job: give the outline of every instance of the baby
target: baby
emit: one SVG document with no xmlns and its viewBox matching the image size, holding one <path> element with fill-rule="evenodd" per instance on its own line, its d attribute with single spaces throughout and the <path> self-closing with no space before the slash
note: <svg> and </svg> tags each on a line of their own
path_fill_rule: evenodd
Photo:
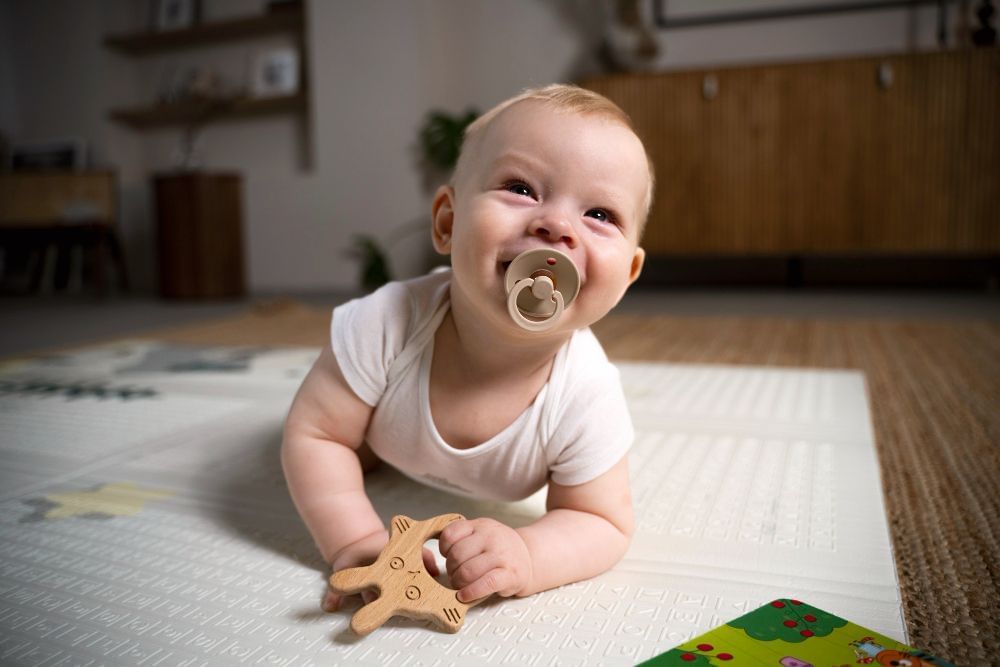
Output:
<svg viewBox="0 0 1000 667">
<path fill-rule="evenodd" d="M 438 539 L 451 583 L 464 603 L 491 595 L 524 596 L 600 574 L 620 561 L 634 532 L 627 455 L 634 435 L 618 376 L 589 327 L 615 306 L 643 267 L 644 252 L 638 244 L 651 202 L 653 174 L 643 146 L 625 113 L 603 96 L 572 86 L 555 85 L 527 91 L 491 109 L 468 128 L 452 182 L 436 191 L 432 206 L 432 240 L 437 252 L 451 256 L 452 268 L 386 287 L 334 309 L 330 341 L 299 389 L 285 424 L 282 461 L 293 500 L 332 571 L 371 563 L 388 541 L 388 533 L 365 493 L 362 471 L 381 459 L 416 480 L 449 492 L 493 500 L 519 500 L 547 485 L 546 515 L 518 530 L 488 518 L 453 522 Z M 565 252 L 579 270 L 580 292 L 551 329 L 526 332 L 508 315 L 504 273 L 516 255 L 537 247 Z M 326 611 L 338 609 L 341 597 L 328 590 L 322 604 Z M 439 573 L 428 550 L 423 557 L 432 576 Z"/>
</svg>

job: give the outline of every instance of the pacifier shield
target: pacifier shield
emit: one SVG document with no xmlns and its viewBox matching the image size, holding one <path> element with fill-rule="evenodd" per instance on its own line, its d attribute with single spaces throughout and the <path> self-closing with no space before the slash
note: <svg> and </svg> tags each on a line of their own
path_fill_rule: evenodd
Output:
<svg viewBox="0 0 1000 667">
<path fill-rule="evenodd" d="M 536 331 L 543 331 L 554 326 L 564 308 L 569 306 L 578 294 L 580 286 L 579 273 L 569 256 L 559 250 L 538 248 L 521 253 L 512 261 L 505 274 L 505 287 L 508 298 L 508 307 L 512 318 L 523 328 Z"/>
</svg>

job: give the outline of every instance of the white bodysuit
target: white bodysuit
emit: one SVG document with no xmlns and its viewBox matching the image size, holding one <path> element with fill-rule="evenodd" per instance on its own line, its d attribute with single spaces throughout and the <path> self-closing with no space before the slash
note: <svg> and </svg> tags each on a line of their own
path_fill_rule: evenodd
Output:
<svg viewBox="0 0 1000 667">
<path fill-rule="evenodd" d="M 558 484 L 571 486 L 589 482 L 607 471 L 624 456 L 632 444 L 634 433 L 618 374 L 589 328 L 577 331 L 557 353 L 548 381 L 532 403 L 515 421 L 487 441 L 468 449 L 453 448 L 440 437 L 432 418 L 429 399 L 429 380 L 435 332 L 449 308 L 450 270 L 440 270 L 414 280 L 390 283 L 368 296 L 348 302 L 334 310 L 331 327 L 332 348 L 346 381 L 360 399 L 375 408 L 365 439 L 377 456 L 413 479 L 450 492 L 483 499 L 511 501 L 527 497 L 545 485 L 550 477 Z"/>
</svg>

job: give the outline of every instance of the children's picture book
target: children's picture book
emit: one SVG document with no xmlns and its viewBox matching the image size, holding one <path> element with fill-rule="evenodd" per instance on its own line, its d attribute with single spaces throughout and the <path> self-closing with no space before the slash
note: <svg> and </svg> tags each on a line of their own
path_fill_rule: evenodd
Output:
<svg viewBox="0 0 1000 667">
<path fill-rule="evenodd" d="M 910 667 L 931 666 L 953 666 L 948 662 L 795 599 L 777 599 L 750 612 L 642 663 L 640 667 L 683 666 L 720 666 L 733 667 L 741 665 L 788 667 L 847 667 L 857 665 L 872 665 Z"/>
</svg>

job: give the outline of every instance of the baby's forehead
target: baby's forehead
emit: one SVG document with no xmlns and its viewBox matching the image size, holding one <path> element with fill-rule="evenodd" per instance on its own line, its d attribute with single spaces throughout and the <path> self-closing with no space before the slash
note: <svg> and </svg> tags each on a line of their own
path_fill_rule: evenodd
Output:
<svg viewBox="0 0 1000 667">
<path fill-rule="evenodd" d="M 626 146 L 636 159 L 645 160 L 645 150 L 640 139 L 626 123 L 608 113 L 585 111 L 562 107 L 546 101 L 532 100 L 522 100 L 503 110 L 490 120 L 464 148 L 469 149 L 467 157 L 484 167 L 503 155 L 515 144 L 532 150 L 553 145 L 564 145 L 568 142 L 581 144 L 591 127 L 601 131 L 600 142 L 609 149 L 613 146 Z M 609 129 L 612 133 L 602 132 Z"/>
<path fill-rule="evenodd" d="M 515 103 L 499 112 L 483 130 L 483 135 L 495 134 L 505 130 L 515 130 L 537 123 L 543 123 L 550 120 L 558 121 L 568 119 L 597 126 L 616 125 L 635 137 L 634 131 L 628 124 L 608 112 L 575 109 L 571 107 L 561 106 L 549 101 L 527 99 Z"/>
<path fill-rule="evenodd" d="M 511 144 L 528 144 L 528 153 L 535 153 L 535 148 L 542 144 L 552 144 L 547 140 L 554 135 L 559 136 L 559 141 L 586 142 L 580 131 L 586 134 L 586 128 L 592 124 L 602 130 L 611 129 L 611 137 L 605 131 L 591 143 L 592 148 L 595 142 L 599 145 L 592 154 L 610 155 L 615 154 L 624 159 L 620 164 L 630 173 L 634 167 L 642 170 L 641 180 L 645 181 L 643 210 L 647 209 L 652 198 L 653 170 L 642 142 L 627 118 L 599 109 L 574 109 L 545 100 L 525 99 L 514 103 L 488 118 L 484 117 L 488 122 L 479 126 L 474 133 L 466 137 L 453 182 L 459 186 L 467 177 L 477 174 L 475 180 L 486 177 L 507 152 L 515 148 Z M 611 144 L 622 150 L 611 150 Z M 568 136 L 561 130 L 570 130 Z"/>
</svg>

